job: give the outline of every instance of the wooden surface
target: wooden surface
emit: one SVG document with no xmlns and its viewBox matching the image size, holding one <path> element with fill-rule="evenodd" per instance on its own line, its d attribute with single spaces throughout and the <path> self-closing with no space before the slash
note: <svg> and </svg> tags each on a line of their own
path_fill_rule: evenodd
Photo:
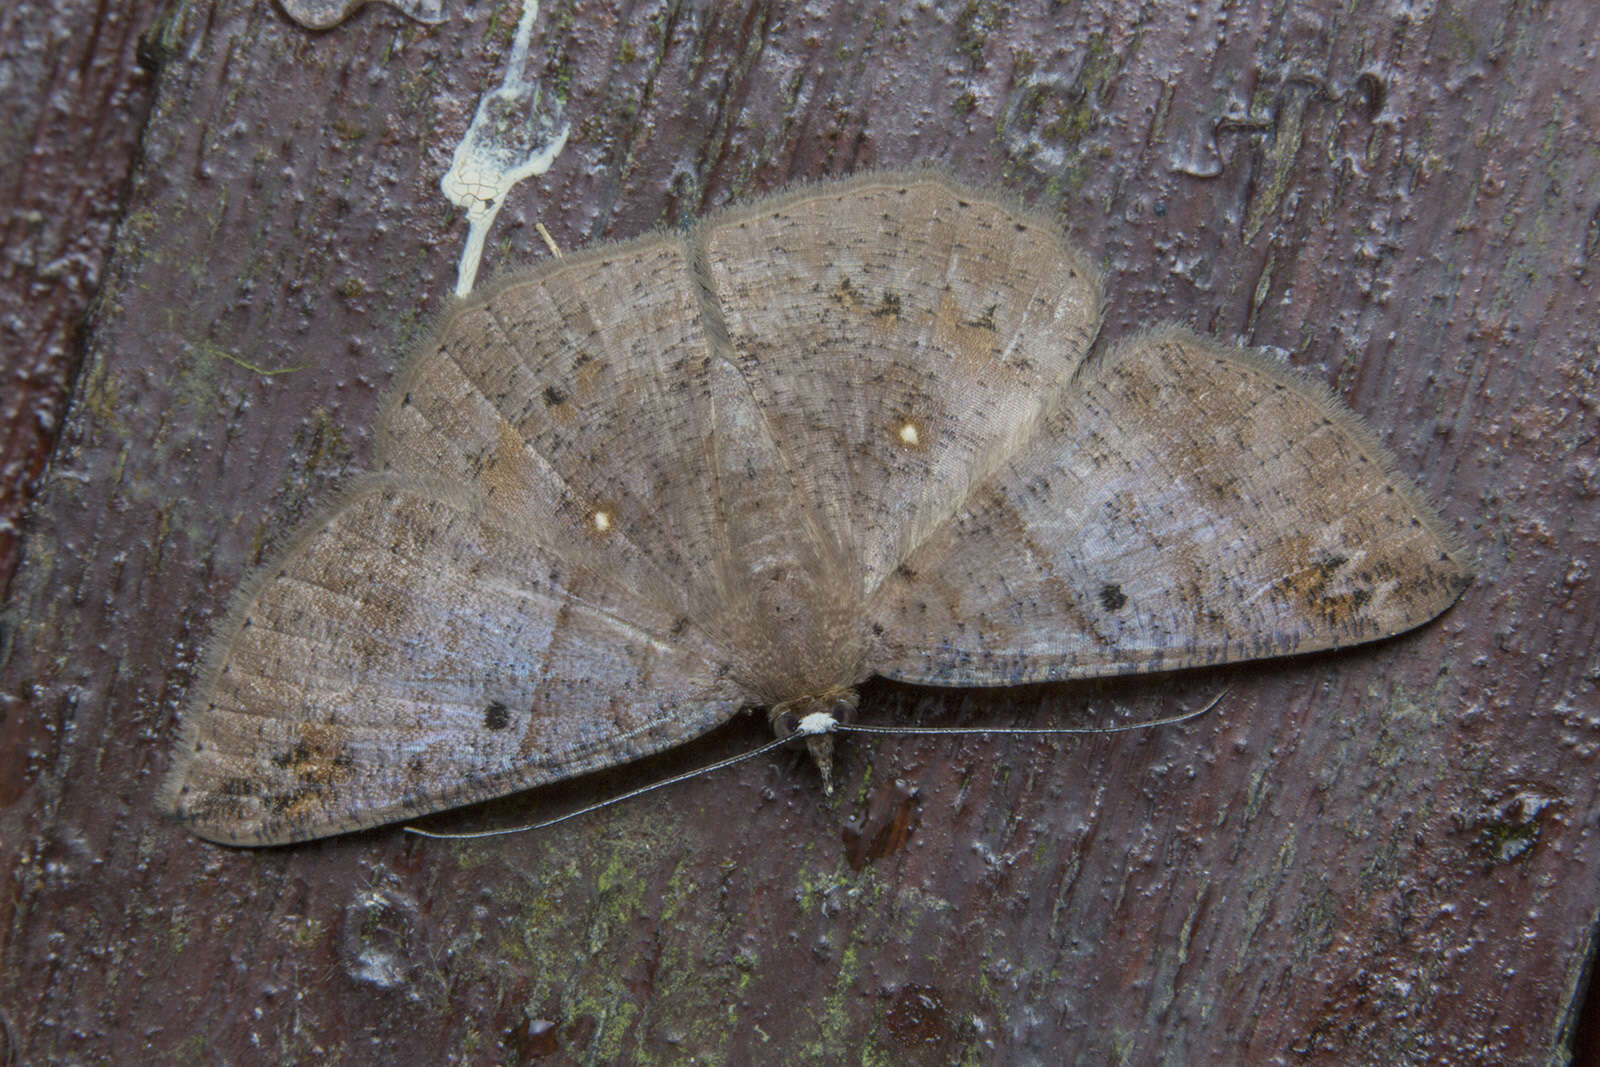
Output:
<svg viewBox="0 0 1600 1067">
<path fill-rule="evenodd" d="M 0 89 L 6 99 L 0 125 L 0 332 L 0 562 L 0 602 L 20 560 L 21 518 L 61 428 L 70 385 L 78 372 L 83 349 L 82 320 L 97 289 L 153 92 L 153 54 L 142 50 L 138 35 L 150 25 L 160 5 L 152 0 L 97 7 L 82 0 L 46 4 L 7 4 L 0 12 Z"/>
<path fill-rule="evenodd" d="M 574 137 L 547 177 L 517 187 L 492 237 L 487 271 L 542 256 L 535 219 L 566 248 L 626 236 L 798 178 L 933 160 L 1057 214 L 1108 273 L 1107 340 L 1167 319 L 1273 351 L 1332 387 L 1370 422 L 1478 559 L 1478 581 L 1438 624 L 1381 646 L 1212 672 L 1095 685 L 952 693 L 873 683 L 862 694 L 866 721 L 1038 724 L 1156 717 L 1230 687 L 1215 713 L 1180 727 L 1083 739 L 853 739 L 830 801 L 799 754 L 768 758 L 533 835 L 478 843 L 425 842 L 389 829 L 269 851 L 229 851 L 186 836 L 150 808 L 201 644 L 237 581 L 273 539 L 371 459 L 370 419 L 400 360 L 447 301 L 464 227 L 436 187 L 482 90 L 497 80 L 518 11 L 487 3 L 430 28 L 379 4 L 313 33 L 264 2 L 177 6 L 149 41 L 157 88 L 60 432 L 7 603 L 1 662 L 0 835 L 11 883 L 0 903 L 0 1017 L 11 1062 L 714 1062 L 1545 1063 L 1565 1055 L 1586 981 L 1600 880 L 1595 834 L 1600 720 L 1595 563 L 1600 490 L 1595 279 L 1600 273 L 1600 10 L 1579 2 L 1511 6 L 1486 1 L 1448 5 L 988 5 L 546 5 L 534 40 L 548 85 L 565 94 Z M 765 727 L 753 717 L 667 758 L 442 820 L 457 829 L 556 810 L 757 744 Z M 6 299 L 71 315 L 71 297 L 5 277 Z M 89 172 L 80 152 L 46 175 L 64 189 Z M 35 356 L 6 339 L 6 379 Z"/>
</svg>

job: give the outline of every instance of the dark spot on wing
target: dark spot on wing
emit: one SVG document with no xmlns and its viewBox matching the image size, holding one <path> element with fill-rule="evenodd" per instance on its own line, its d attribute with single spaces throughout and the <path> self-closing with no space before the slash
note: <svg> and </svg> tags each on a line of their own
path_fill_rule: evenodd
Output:
<svg viewBox="0 0 1600 1067">
<path fill-rule="evenodd" d="M 299 740 L 287 751 L 278 753 L 271 758 L 271 762 L 277 767 L 287 769 L 299 763 L 309 760 L 312 756 L 311 750 L 304 740 Z"/>
<path fill-rule="evenodd" d="M 414 788 L 425 780 L 427 773 L 427 767 L 424 758 L 419 754 L 414 754 L 407 761 L 405 767 L 405 773 L 408 786 Z"/>
<path fill-rule="evenodd" d="M 842 276 L 839 283 L 831 295 L 832 301 L 839 306 L 845 308 L 853 308 L 859 305 L 860 301 L 859 295 L 855 289 L 851 279 L 847 276 Z"/>
<path fill-rule="evenodd" d="M 970 327 L 984 329 L 991 331 L 997 330 L 995 316 L 999 304 L 989 304 L 980 316 L 967 321 L 962 324 Z"/>
<path fill-rule="evenodd" d="M 508 726 L 510 717 L 506 705 L 497 700 L 490 703 L 485 707 L 483 724 L 486 729 L 493 730 L 502 730 Z"/>
<path fill-rule="evenodd" d="M 1105 583 L 1101 588 L 1098 594 L 1098 598 L 1105 611 L 1110 612 L 1119 610 L 1126 605 L 1128 599 L 1118 583 Z"/>
</svg>

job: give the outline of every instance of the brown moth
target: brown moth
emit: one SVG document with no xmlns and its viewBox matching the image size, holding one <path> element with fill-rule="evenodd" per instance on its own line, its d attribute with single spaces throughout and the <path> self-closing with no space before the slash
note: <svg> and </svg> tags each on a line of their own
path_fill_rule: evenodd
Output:
<svg viewBox="0 0 1600 1067">
<path fill-rule="evenodd" d="M 408 366 L 378 418 L 378 464 L 247 586 L 217 638 L 185 719 L 162 801 L 199 836 L 236 845 L 267 845 L 344 832 L 457 806 L 635 759 L 694 738 L 749 707 L 766 708 L 780 733 L 805 714 L 849 707 L 868 676 L 947 686 L 993 686 L 1180 668 L 1327 649 L 1393 636 L 1436 616 L 1469 580 L 1460 550 L 1372 436 L 1323 389 L 1266 360 L 1174 328 L 1139 335 L 1086 361 L 1101 318 L 1098 273 L 1046 218 L 932 174 L 879 174 L 809 187 L 708 218 L 686 236 L 659 234 L 550 262 L 462 303 Z M 807 738 L 824 765 L 830 737 Z"/>
</svg>

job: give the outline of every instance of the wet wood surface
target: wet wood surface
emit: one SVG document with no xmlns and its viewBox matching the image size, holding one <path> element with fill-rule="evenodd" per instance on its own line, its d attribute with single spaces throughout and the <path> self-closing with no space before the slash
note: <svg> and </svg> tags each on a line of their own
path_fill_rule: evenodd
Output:
<svg viewBox="0 0 1600 1067">
<path fill-rule="evenodd" d="M 62 426 L 70 387 L 78 372 L 84 344 L 82 324 L 101 277 L 154 89 L 154 55 L 141 51 L 139 33 L 153 22 L 160 4 L 146 0 L 103 8 L 80 1 L 51 4 L 13 4 L 0 11 L 0 74 L 6 98 L 4 123 L 0 125 L 0 334 L 0 550 L 0 602 L 20 559 L 22 517 Z"/>
<path fill-rule="evenodd" d="M 1194 674 L 980 693 L 870 684 L 860 714 L 871 722 L 1037 725 L 1154 718 L 1229 688 L 1217 711 L 1185 726 L 1088 738 L 851 740 L 830 800 L 799 753 L 760 760 L 530 836 L 473 843 L 422 841 L 387 828 L 290 848 L 241 852 L 194 840 L 151 810 L 200 647 L 238 580 L 285 530 L 371 461 L 371 418 L 397 368 L 447 302 L 465 226 L 437 186 L 482 91 L 499 79 L 518 9 L 481 4 L 430 27 L 378 3 L 313 32 L 268 3 L 175 4 L 145 37 L 153 97 L 79 353 L 58 361 L 73 398 L 31 516 L 1 638 L 0 838 L 11 889 L 0 901 L 0 1018 L 13 1062 L 518 1062 L 1549 1062 L 1567 1050 L 1585 984 L 1600 880 L 1594 831 L 1600 724 L 1594 574 L 1600 470 L 1593 284 L 1600 267 L 1600 14 L 1582 3 L 1512 6 L 1483 2 L 1450 7 L 1214 4 L 1173 12 L 1126 5 L 546 5 L 533 40 L 543 85 L 564 99 L 573 137 L 547 176 L 517 186 L 490 240 L 487 273 L 544 256 L 535 220 L 567 248 L 633 235 L 799 179 L 931 161 L 1054 213 L 1107 272 L 1106 340 L 1170 319 L 1277 355 L 1326 383 L 1369 422 L 1472 552 L 1478 580 L 1439 623 L 1380 646 Z M 753 716 L 667 757 L 442 819 L 460 829 L 558 811 L 755 745 L 766 728 Z M 7 276 L 6 299 L 73 306 Z M 42 178 L 69 188 L 85 165 L 64 159 Z"/>
</svg>

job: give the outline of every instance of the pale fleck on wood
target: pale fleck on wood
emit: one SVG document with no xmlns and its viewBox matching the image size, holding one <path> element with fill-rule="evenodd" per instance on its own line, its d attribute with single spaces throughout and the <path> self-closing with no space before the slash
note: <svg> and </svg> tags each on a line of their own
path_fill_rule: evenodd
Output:
<svg viewBox="0 0 1600 1067">
<path fill-rule="evenodd" d="M 1048 221 L 932 174 L 884 174 L 807 188 L 712 218 L 685 240 L 662 236 L 573 256 L 501 284 L 454 313 L 401 378 L 379 421 L 379 473 L 318 519 L 242 595 L 198 685 L 162 801 L 200 835 L 231 844 L 275 844 L 373 826 L 511 792 L 641 757 L 700 735 L 748 706 L 769 707 L 778 728 L 811 710 L 855 705 L 855 687 L 874 676 L 982 687 L 1206 665 L 1331 648 L 1393 635 L 1434 617 L 1464 589 L 1467 570 L 1430 510 L 1364 430 L 1320 389 L 1264 362 L 1181 332 L 1150 333 L 1085 366 L 1100 314 L 1098 275 Z M 826 777 L 832 741 L 808 738 Z"/>
</svg>

